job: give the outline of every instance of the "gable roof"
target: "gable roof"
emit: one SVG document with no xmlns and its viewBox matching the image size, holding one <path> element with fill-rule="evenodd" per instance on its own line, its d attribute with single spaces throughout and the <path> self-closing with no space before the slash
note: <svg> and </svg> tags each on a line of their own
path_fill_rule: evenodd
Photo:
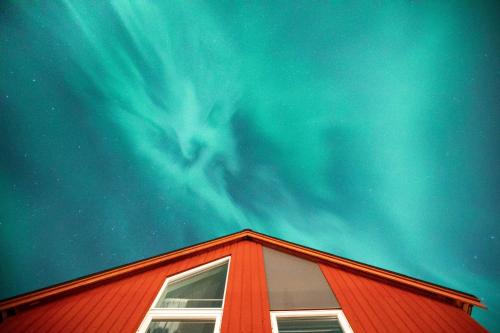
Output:
<svg viewBox="0 0 500 333">
<path fill-rule="evenodd" d="M 417 291 L 422 292 L 430 296 L 450 301 L 470 314 L 473 306 L 487 308 L 476 296 L 394 272 L 331 254 L 259 233 L 249 229 L 245 229 L 239 232 L 149 258 L 107 270 L 31 292 L 13 297 L 0 301 L 0 312 L 22 308 L 78 291 L 106 282 L 137 273 L 201 252 L 208 249 L 243 240 L 249 240 L 314 261 L 327 264 L 378 279 Z"/>
</svg>

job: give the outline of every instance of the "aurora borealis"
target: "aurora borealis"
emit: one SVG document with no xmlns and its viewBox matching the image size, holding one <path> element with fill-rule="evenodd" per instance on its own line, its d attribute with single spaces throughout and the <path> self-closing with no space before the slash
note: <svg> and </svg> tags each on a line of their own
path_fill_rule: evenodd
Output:
<svg viewBox="0 0 500 333">
<path fill-rule="evenodd" d="M 0 296 L 1 299 L 247 228 L 478 295 L 490 307 L 487 311 L 474 309 L 474 317 L 492 331 L 500 330 L 500 226 L 500 9 L 493 4 L 470 2 L 382 2 L 292 1 L 255 2 L 197 1 L 3 1 L 0 6 Z"/>
</svg>

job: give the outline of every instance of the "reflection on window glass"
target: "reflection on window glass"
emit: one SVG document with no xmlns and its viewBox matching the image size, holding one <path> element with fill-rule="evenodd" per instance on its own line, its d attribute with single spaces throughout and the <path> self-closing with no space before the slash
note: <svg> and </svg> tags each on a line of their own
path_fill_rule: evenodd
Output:
<svg viewBox="0 0 500 333">
<path fill-rule="evenodd" d="M 150 323 L 146 333 L 214 333 L 215 321 L 183 320 L 155 320 Z"/>
<path fill-rule="evenodd" d="M 225 264 L 206 270 L 179 280 L 170 282 L 157 304 L 157 308 L 222 308 L 227 269 L 229 264 Z"/>
<path fill-rule="evenodd" d="M 314 332 L 329 333 L 343 333 L 337 318 L 333 317 L 310 317 L 308 318 L 277 318 L 278 327 L 279 333 L 310 333 Z"/>
</svg>

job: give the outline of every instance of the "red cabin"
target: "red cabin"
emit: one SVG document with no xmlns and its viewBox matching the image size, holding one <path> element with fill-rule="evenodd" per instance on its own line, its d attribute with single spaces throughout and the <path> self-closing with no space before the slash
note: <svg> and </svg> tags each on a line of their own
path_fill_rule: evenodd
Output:
<svg viewBox="0 0 500 333">
<path fill-rule="evenodd" d="M 473 306 L 485 307 L 478 298 L 472 295 L 281 240 L 248 230 L 238 233 L 43 289 L 0 302 L 2 317 L 0 332 L 91 332 L 212 333 L 345 332 L 488 332 L 470 316 Z"/>
</svg>

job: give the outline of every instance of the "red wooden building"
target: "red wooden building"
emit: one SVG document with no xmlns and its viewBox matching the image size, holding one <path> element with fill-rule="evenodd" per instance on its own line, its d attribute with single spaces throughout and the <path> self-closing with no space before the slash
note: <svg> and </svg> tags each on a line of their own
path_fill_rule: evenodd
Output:
<svg viewBox="0 0 500 333">
<path fill-rule="evenodd" d="M 485 307 L 478 298 L 472 295 L 284 241 L 248 230 L 238 233 L 47 288 L 0 302 L 2 317 L 0 332 L 80 332 L 221 333 L 337 332 L 488 332 L 470 316 L 473 306 Z"/>
</svg>

